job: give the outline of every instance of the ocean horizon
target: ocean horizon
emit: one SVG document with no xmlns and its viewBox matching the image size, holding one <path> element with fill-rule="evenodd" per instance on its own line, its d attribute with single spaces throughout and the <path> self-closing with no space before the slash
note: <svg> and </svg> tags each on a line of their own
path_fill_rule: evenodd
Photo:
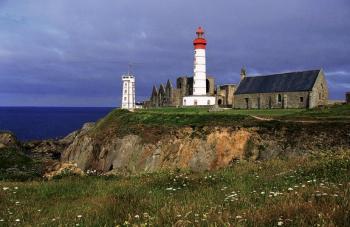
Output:
<svg viewBox="0 0 350 227">
<path fill-rule="evenodd" d="M 72 132 L 81 128 L 86 122 L 95 122 L 107 115 L 109 112 L 118 107 L 68 107 L 46 106 L 0 106 L 0 131 L 10 131 L 14 133 L 20 141 L 40 140 L 49 139 L 57 139 L 62 138 Z"/>
</svg>

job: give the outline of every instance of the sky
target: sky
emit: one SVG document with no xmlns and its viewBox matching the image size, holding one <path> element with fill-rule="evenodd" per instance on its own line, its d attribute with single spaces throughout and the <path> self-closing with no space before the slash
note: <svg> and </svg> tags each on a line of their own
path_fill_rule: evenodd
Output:
<svg viewBox="0 0 350 227">
<path fill-rule="evenodd" d="M 0 0 L 0 106 L 119 106 L 121 102 L 121 76 L 128 71 L 128 64 L 132 64 L 131 71 L 136 77 L 136 95 L 138 101 L 149 99 L 153 84 L 166 83 L 167 79 L 172 80 L 174 85 L 177 77 L 185 75 L 193 76 L 193 42 L 196 28 L 201 25 L 204 29 L 207 40 L 207 73 L 215 77 L 217 84 L 238 83 L 241 66 L 246 66 L 248 75 L 263 75 L 283 72 L 316 69 L 322 68 L 325 73 L 330 91 L 330 99 L 344 99 L 344 93 L 350 89 L 350 0 L 344 0 L 169 0 Z"/>
</svg>

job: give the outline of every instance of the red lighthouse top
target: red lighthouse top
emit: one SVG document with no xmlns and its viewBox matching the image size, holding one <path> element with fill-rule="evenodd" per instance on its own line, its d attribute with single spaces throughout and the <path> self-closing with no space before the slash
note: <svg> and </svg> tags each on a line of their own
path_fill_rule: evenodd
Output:
<svg viewBox="0 0 350 227">
<path fill-rule="evenodd" d="M 207 42 L 206 41 L 203 37 L 204 31 L 202 28 L 203 27 L 198 27 L 197 32 L 196 30 L 197 37 L 193 42 L 194 48 L 197 49 L 205 49 L 206 47 Z"/>
</svg>

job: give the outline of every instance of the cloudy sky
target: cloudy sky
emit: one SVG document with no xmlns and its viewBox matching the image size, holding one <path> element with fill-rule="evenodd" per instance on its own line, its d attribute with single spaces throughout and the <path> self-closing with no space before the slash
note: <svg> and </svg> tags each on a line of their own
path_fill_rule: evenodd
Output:
<svg viewBox="0 0 350 227">
<path fill-rule="evenodd" d="M 153 84 L 165 83 L 168 78 L 174 81 L 179 75 L 192 75 L 193 51 L 192 42 L 197 26 L 201 25 L 205 29 L 208 42 L 207 55 L 207 73 L 213 75 L 218 83 L 238 83 L 240 68 L 245 65 L 249 75 L 257 75 L 290 71 L 324 68 L 330 89 L 330 99 L 344 99 L 344 92 L 350 90 L 350 0 L 344 0 L 161 0 L 0 0 L 0 106 L 120 106 L 121 75 L 127 71 L 129 62 L 134 64 L 132 70 L 137 79 L 137 99 L 148 99 Z"/>
</svg>

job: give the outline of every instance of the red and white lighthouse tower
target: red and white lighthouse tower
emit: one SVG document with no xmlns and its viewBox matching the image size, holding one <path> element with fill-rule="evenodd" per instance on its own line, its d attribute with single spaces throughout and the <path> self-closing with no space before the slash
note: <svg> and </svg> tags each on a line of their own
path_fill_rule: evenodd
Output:
<svg viewBox="0 0 350 227">
<path fill-rule="evenodd" d="M 193 87 L 193 95 L 183 97 L 183 106 L 210 106 L 215 105 L 216 99 L 214 96 L 208 96 L 206 92 L 206 44 L 207 44 L 206 40 L 203 36 L 205 31 L 200 27 L 196 30 L 197 37 L 193 40 L 194 50 L 194 64 Z"/>
<path fill-rule="evenodd" d="M 204 30 L 200 27 L 196 30 L 197 38 L 193 40 L 194 50 L 194 74 L 193 91 L 193 95 L 206 95 L 206 46 L 207 42 L 203 36 L 204 34 Z"/>
</svg>

